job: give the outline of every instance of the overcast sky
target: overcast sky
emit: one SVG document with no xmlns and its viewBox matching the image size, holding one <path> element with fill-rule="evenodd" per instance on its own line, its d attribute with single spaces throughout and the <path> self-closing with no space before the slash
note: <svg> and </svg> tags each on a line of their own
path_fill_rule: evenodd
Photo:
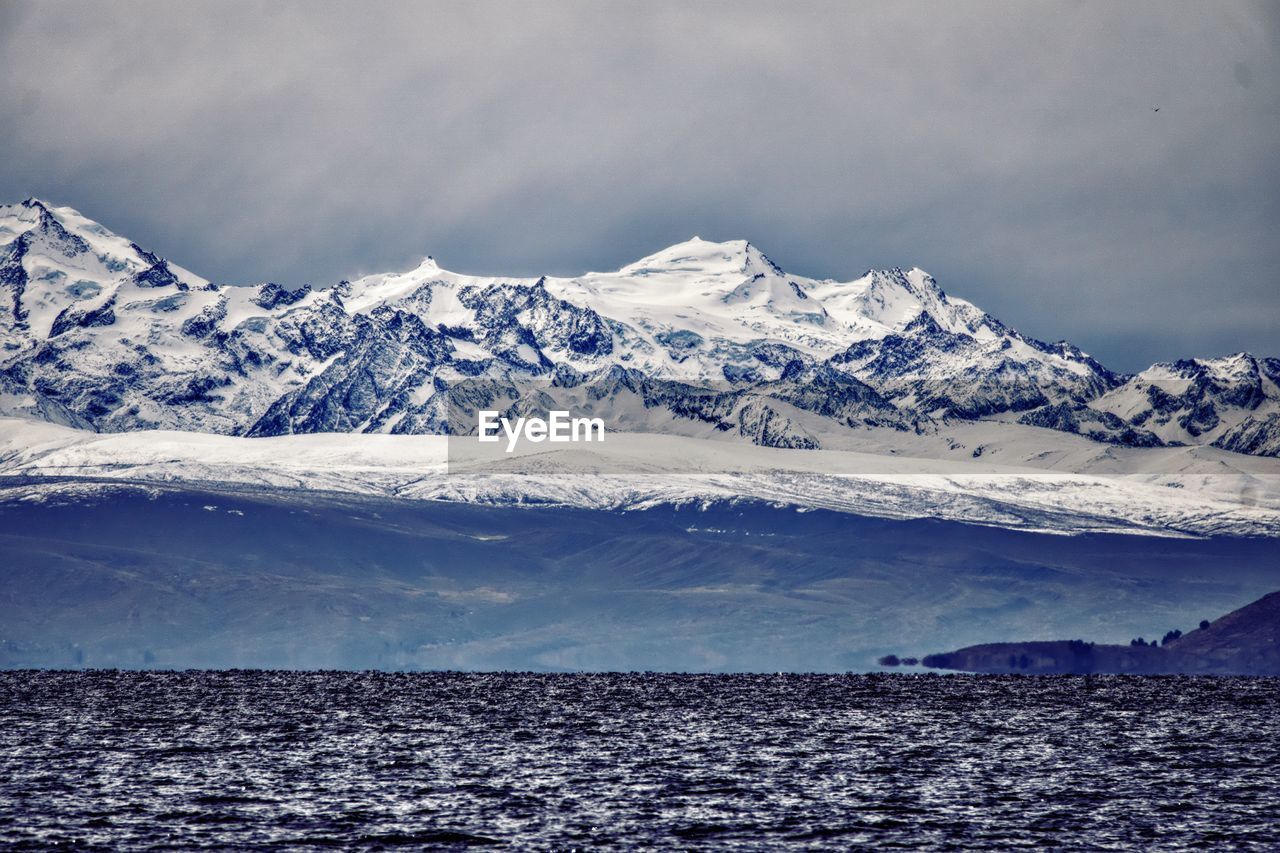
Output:
<svg viewBox="0 0 1280 853">
<path fill-rule="evenodd" d="M 852 279 L 869 267 L 921 266 L 951 290 L 1037 338 L 1072 340 L 1118 370 L 1136 370 L 1155 360 L 1237 351 L 1280 355 L 1280 4 L 1243 2 L 771 3 L 24 3 L 7 0 L 0 10 L 0 197 L 9 202 L 34 194 L 75 209 L 215 281 L 326 285 L 360 273 L 412 267 L 426 253 L 458 272 L 524 275 L 612 269 L 687 237 L 750 239 L 789 272 Z"/>
</svg>

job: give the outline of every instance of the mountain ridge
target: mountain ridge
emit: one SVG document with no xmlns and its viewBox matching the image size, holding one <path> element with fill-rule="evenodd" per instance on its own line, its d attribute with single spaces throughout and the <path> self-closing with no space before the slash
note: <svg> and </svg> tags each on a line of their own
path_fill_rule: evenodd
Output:
<svg viewBox="0 0 1280 853">
<path fill-rule="evenodd" d="M 1129 376 L 1114 373 L 1073 344 L 1045 342 L 1023 335 L 970 303 L 948 294 L 920 268 L 872 270 L 848 283 L 789 275 L 750 242 L 689 239 L 616 270 L 571 277 L 508 278 L 450 273 L 429 257 L 411 271 L 368 275 L 327 288 L 215 285 L 69 209 L 30 199 L 0 208 L 0 284 L 7 296 L 0 317 L 0 414 L 41 419 L 105 432 L 165 428 L 247 436 L 322 431 L 435 432 L 447 426 L 445 385 L 482 378 L 503 383 L 602 381 L 618 369 L 638 371 L 654 385 L 644 404 L 665 406 L 673 419 L 697 419 L 756 443 L 821 447 L 824 438 L 800 427 L 778 429 L 795 407 L 824 417 L 822 429 L 946 430 L 951 422 L 988 421 L 1077 433 L 1095 441 L 1135 446 L 1210 444 L 1228 451 L 1275 456 L 1280 450 L 1280 360 L 1239 355 L 1223 359 L 1185 359 Z M 689 413 L 689 386 L 711 384 L 726 396 L 715 409 Z"/>
</svg>

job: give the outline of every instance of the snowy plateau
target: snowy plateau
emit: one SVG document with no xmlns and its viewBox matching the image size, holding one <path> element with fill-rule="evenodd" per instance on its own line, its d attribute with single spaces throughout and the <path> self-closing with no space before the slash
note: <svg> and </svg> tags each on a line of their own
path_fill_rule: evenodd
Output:
<svg viewBox="0 0 1280 853">
<path fill-rule="evenodd" d="M 1136 375 L 1116 374 L 1070 343 L 1035 341 L 945 290 L 922 269 L 873 270 L 844 282 L 790 276 L 746 241 L 679 243 L 615 271 L 564 278 L 475 277 L 446 271 L 429 258 L 408 272 L 371 275 L 322 289 L 217 285 L 134 244 L 73 210 L 32 199 L 0 208 L 0 465 L 8 501 L 40 504 L 126 483 L 320 492 L 398 499 L 622 510 L 744 502 L 883 518 L 929 518 L 1028 531 L 1134 533 L 1171 537 L 1280 536 L 1280 359 L 1239 355 L 1158 364 Z M 610 440 L 586 450 L 538 447 L 495 465 L 450 465 L 449 444 L 459 410 L 502 409 L 520 415 L 563 397 L 610 421 Z"/>
</svg>

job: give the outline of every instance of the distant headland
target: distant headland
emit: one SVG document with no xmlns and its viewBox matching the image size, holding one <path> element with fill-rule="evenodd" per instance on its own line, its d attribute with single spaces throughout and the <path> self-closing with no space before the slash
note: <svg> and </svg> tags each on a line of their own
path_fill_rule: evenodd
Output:
<svg viewBox="0 0 1280 853">
<path fill-rule="evenodd" d="M 1107 645 L 1075 640 L 1041 641 L 980 644 L 949 652 L 924 656 L 920 663 L 931 668 L 993 674 L 1164 674 L 1280 676 L 1280 590 L 1211 622 L 1207 620 L 1186 634 L 1171 630 L 1160 643 L 1137 638 L 1126 645 Z M 887 656 L 880 659 L 881 666 L 913 665 L 916 659 Z"/>
</svg>

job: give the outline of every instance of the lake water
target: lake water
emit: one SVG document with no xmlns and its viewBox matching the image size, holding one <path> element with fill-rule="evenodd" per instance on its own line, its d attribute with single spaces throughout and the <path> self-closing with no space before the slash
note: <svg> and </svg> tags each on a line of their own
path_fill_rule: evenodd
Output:
<svg viewBox="0 0 1280 853">
<path fill-rule="evenodd" d="M 1276 847 L 1280 836 L 1280 680 L 1220 678 L 881 676 L 738 676 L 206 672 L 141 673 L 100 671 L 76 673 L 0 672 L 0 844 L 73 847 L 444 846 L 491 843 L 560 849 L 591 846 L 744 847 L 887 845 L 927 848 L 1142 846 L 1167 850 L 1208 845 Z"/>
</svg>

